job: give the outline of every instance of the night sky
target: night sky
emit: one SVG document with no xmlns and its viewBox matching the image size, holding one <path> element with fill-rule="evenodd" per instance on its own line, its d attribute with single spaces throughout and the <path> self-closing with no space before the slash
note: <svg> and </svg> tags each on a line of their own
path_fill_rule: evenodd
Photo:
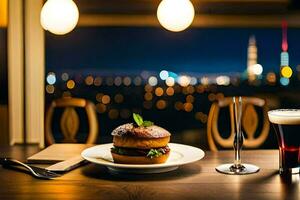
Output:
<svg viewBox="0 0 300 200">
<path fill-rule="evenodd" d="M 243 72 L 246 68 L 248 39 L 250 35 L 256 35 L 258 50 L 258 62 L 264 66 L 264 72 L 273 71 L 278 72 L 280 63 L 281 41 L 281 29 L 263 29 L 229 28 L 224 29 L 218 28 L 211 29 L 205 28 L 189 29 L 179 33 L 175 33 L 167 31 L 160 27 L 144 27 L 140 28 L 132 27 L 98 27 L 96 28 L 77 28 L 72 32 L 63 36 L 58 36 L 48 33 L 46 35 L 46 71 L 52 71 L 78 69 L 91 73 L 94 71 L 107 71 L 117 73 L 147 70 L 154 71 L 159 71 L 165 69 L 176 72 L 218 73 Z M 288 34 L 290 61 L 290 67 L 295 68 L 300 62 L 300 29 L 289 29 Z"/>
</svg>

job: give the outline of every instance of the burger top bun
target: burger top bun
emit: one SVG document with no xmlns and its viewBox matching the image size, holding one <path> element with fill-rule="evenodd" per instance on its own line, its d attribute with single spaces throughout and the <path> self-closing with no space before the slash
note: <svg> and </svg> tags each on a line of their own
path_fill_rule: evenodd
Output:
<svg viewBox="0 0 300 200">
<path fill-rule="evenodd" d="M 158 126 L 154 125 L 146 127 L 140 126 L 136 126 L 132 123 L 126 123 L 128 124 L 124 124 L 118 127 L 112 131 L 112 136 L 117 136 L 121 137 L 126 136 L 139 138 L 152 139 L 159 138 L 170 137 L 171 134 L 166 130 Z"/>
</svg>

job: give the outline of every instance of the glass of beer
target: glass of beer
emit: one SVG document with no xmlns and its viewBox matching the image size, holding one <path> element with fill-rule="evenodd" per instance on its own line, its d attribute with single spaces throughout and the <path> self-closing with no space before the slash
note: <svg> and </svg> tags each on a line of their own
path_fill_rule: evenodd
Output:
<svg viewBox="0 0 300 200">
<path fill-rule="evenodd" d="M 280 174 L 292 174 L 299 173 L 300 169 L 300 109 L 279 109 L 277 110 L 273 110 L 268 112 L 269 119 L 272 124 L 275 130 L 279 146 L 279 170 Z"/>
</svg>

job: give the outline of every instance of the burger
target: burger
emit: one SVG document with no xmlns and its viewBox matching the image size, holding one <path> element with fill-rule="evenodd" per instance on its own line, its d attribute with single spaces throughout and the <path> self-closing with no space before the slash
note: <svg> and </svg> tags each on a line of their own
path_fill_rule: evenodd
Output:
<svg viewBox="0 0 300 200">
<path fill-rule="evenodd" d="M 168 146 L 170 139 L 171 134 L 166 130 L 160 127 L 155 125 L 150 121 L 144 121 L 140 115 L 134 113 L 133 116 L 135 123 L 130 123 L 124 124 L 118 127 L 112 131 L 113 141 L 113 147 L 111 148 L 111 152 L 113 159 L 115 163 L 130 164 L 157 164 L 166 162 L 168 158 L 170 153 L 170 149 Z"/>
</svg>

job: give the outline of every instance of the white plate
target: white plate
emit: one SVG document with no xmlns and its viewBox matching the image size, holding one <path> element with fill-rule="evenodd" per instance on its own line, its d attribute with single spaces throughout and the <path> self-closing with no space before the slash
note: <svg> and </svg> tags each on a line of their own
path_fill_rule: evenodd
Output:
<svg viewBox="0 0 300 200">
<path fill-rule="evenodd" d="M 179 166 L 191 163 L 199 160 L 203 158 L 205 154 L 201 149 L 194 147 L 186 145 L 173 143 L 169 143 L 168 145 L 171 149 L 169 158 L 165 163 L 159 164 L 142 165 L 128 164 L 122 164 L 114 163 L 111 154 L 110 150 L 113 146 L 112 142 L 108 144 L 104 144 L 95 146 L 84 150 L 80 155 L 85 159 L 93 163 L 105 166 L 112 172 L 119 173 L 119 172 L 132 173 L 144 174 L 145 173 L 158 173 L 170 171 L 177 169 Z"/>
</svg>

